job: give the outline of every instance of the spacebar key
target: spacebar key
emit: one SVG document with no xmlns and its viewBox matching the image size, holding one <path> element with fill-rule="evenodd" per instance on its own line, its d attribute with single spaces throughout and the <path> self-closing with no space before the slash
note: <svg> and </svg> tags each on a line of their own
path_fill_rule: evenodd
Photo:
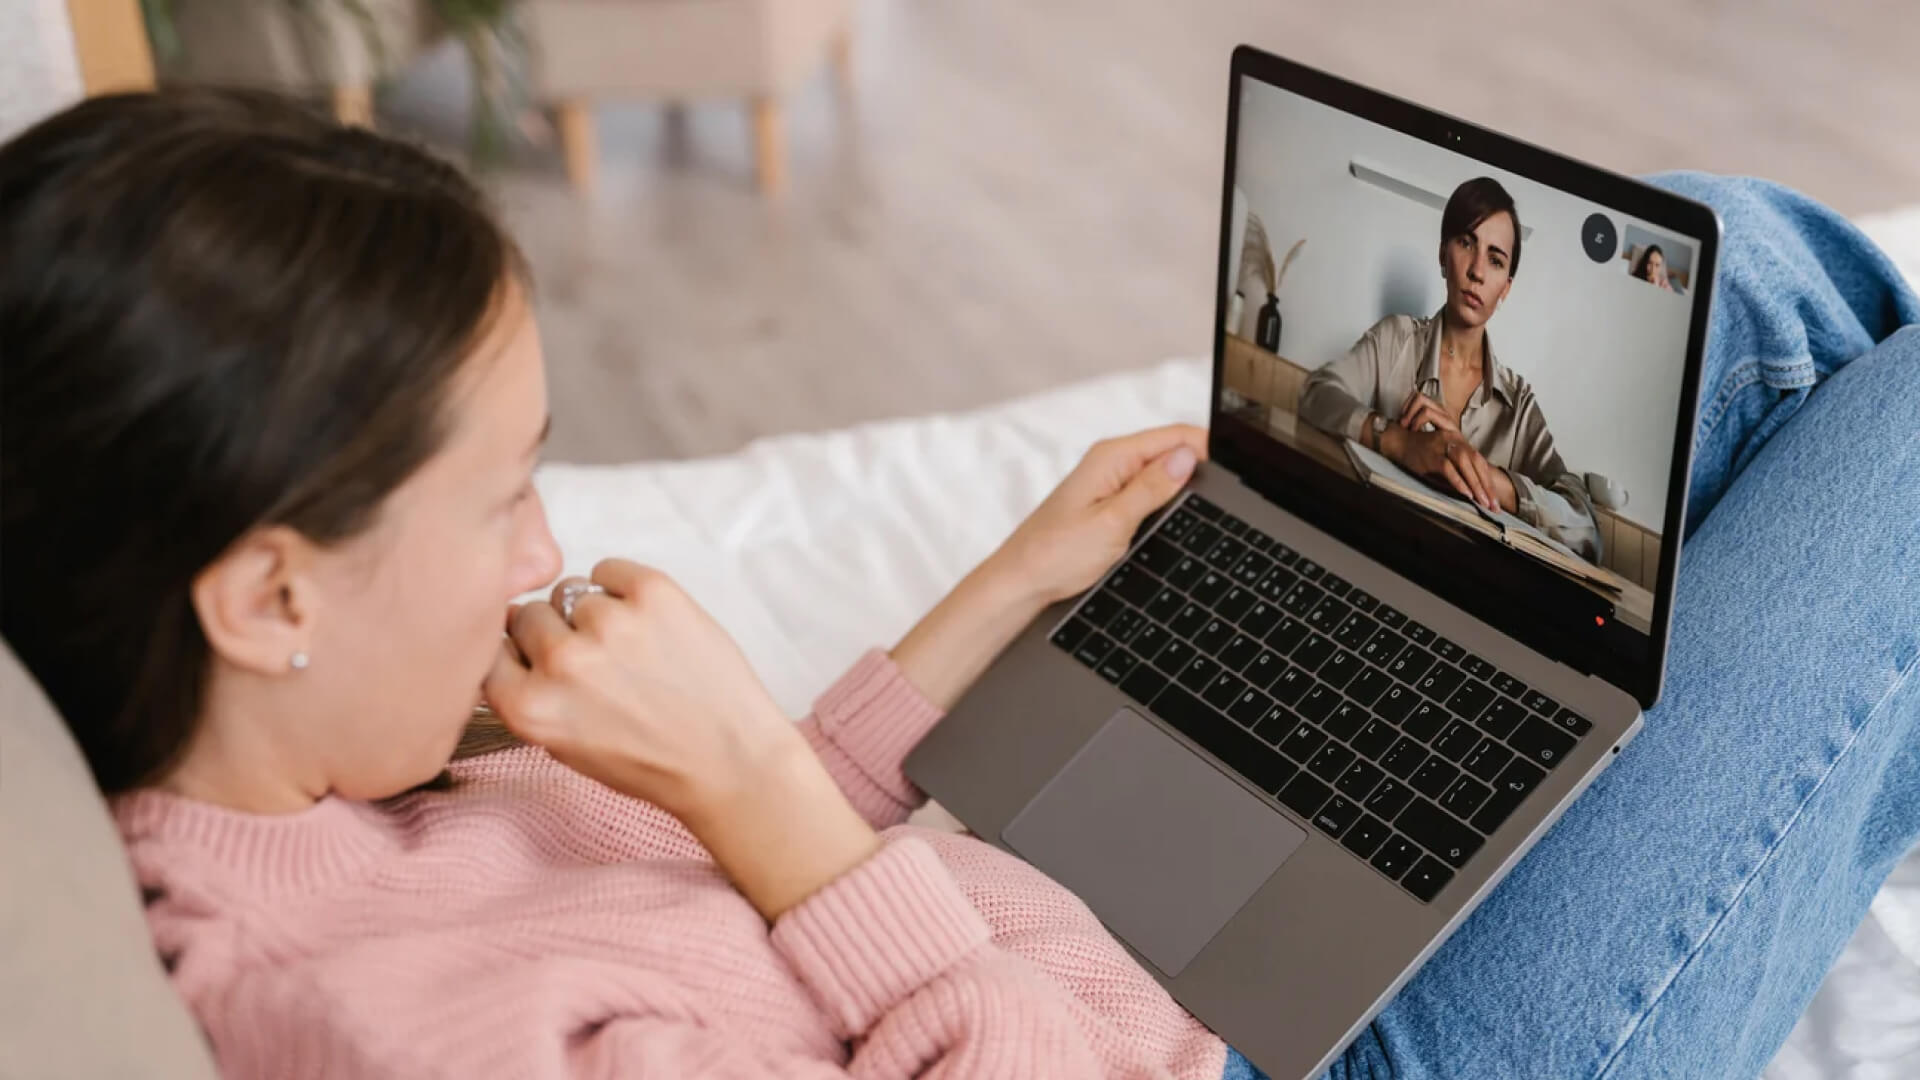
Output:
<svg viewBox="0 0 1920 1080">
<path fill-rule="evenodd" d="M 1152 711 L 1254 784 L 1271 793 L 1285 785 L 1297 770 L 1272 748 L 1202 700 L 1175 684 L 1170 684 L 1150 703 Z"/>
</svg>

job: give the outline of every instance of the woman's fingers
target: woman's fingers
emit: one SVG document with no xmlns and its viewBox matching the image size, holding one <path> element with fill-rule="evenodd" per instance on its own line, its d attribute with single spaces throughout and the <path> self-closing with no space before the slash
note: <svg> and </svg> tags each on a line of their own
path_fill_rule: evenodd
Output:
<svg viewBox="0 0 1920 1080">
<path fill-rule="evenodd" d="M 1197 460 L 1206 460 L 1207 429 L 1190 424 L 1172 424 L 1098 442 L 1087 453 L 1068 481 L 1079 495 L 1088 501 L 1104 498 L 1119 490 L 1136 476 L 1147 463 L 1183 446 L 1191 450 Z"/>
<path fill-rule="evenodd" d="M 1470 489 L 1469 497 L 1484 509 L 1488 504 L 1488 496 L 1479 472 L 1474 465 L 1473 459 L 1478 453 L 1463 441 L 1454 441 L 1449 445 L 1447 455 L 1448 461 L 1462 477 Z"/>
<path fill-rule="evenodd" d="M 1451 459 L 1445 459 L 1442 466 L 1442 475 L 1447 481 L 1462 497 L 1470 500 L 1474 499 L 1472 489 L 1460 471 Z"/>
<path fill-rule="evenodd" d="M 522 654 L 533 664 L 541 664 L 554 648 L 570 634 L 571 630 L 552 604 L 531 603 L 517 607 L 509 626 L 509 635 Z"/>
</svg>

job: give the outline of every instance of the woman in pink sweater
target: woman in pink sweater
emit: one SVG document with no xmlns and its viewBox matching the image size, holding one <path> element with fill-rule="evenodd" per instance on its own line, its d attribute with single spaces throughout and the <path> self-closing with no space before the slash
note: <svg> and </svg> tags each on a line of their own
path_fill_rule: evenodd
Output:
<svg viewBox="0 0 1920 1080">
<path fill-rule="evenodd" d="M 921 797 L 900 773 L 902 756 L 1042 606 L 1090 586 L 1204 454 L 1204 431 L 1173 426 L 1098 445 L 1030 519 L 895 646 L 862 656 L 798 726 L 782 714 L 726 633 L 661 572 L 616 559 L 595 568 L 591 593 L 563 582 L 551 603 L 509 604 L 555 577 L 560 560 L 530 476 L 547 426 L 545 377 L 524 262 L 466 180 L 420 152 L 254 95 L 174 93 L 94 99 L 49 119 L 0 150 L 0 339 L 5 340 L 4 569 L 0 627 L 59 706 L 121 822 L 160 954 L 231 1076 L 1218 1077 L 1227 1048 L 1169 998 L 1066 891 L 986 843 L 902 825 Z M 523 745 L 449 763 L 481 691 Z"/>
</svg>

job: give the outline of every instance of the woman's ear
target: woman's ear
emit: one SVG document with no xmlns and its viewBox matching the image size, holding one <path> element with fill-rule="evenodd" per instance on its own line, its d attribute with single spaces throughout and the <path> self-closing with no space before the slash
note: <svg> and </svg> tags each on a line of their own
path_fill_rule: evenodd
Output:
<svg viewBox="0 0 1920 1080">
<path fill-rule="evenodd" d="M 192 602 L 211 651 L 231 664 L 263 674 L 284 674 L 311 647 L 314 587 L 306 573 L 313 545 L 291 528 L 276 526 L 249 533 L 196 576 L 191 587 Z"/>
</svg>

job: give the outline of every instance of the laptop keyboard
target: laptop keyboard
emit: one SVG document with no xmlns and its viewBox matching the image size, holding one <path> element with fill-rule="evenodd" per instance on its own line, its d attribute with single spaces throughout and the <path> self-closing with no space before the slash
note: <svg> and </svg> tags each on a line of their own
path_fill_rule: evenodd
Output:
<svg viewBox="0 0 1920 1080">
<path fill-rule="evenodd" d="M 1189 495 L 1050 637 L 1057 645 L 1423 902 L 1430 902 L 1592 726 L 1589 721 L 1199 496 Z"/>
</svg>

